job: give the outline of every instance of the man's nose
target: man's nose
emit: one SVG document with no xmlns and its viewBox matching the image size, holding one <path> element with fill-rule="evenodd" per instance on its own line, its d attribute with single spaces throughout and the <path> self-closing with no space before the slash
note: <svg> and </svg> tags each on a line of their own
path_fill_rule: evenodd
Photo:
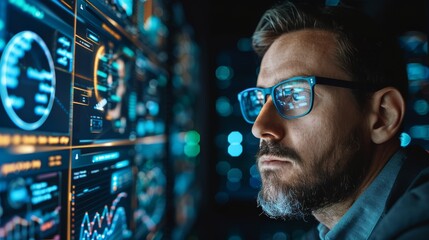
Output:
<svg viewBox="0 0 429 240">
<path fill-rule="evenodd" d="M 279 140 L 283 138 L 285 130 L 284 129 L 284 124 L 286 120 L 281 117 L 272 101 L 272 97 L 268 97 L 253 125 L 252 129 L 252 133 L 256 138 L 270 140 Z"/>
</svg>

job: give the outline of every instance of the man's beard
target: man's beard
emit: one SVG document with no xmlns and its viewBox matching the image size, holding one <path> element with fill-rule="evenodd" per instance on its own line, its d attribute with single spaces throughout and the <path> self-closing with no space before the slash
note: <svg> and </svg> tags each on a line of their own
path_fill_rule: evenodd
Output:
<svg viewBox="0 0 429 240">
<path fill-rule="evenodd" d="M 311 214 L 312 212 L 345 200 L 356 194 L 358 188 L 362 182 L 369 167 L 369 159 L 364 158 L 363 150 L 361 148 L 361 136 L 357 128 L 355 131 L 334 148 L 315 159 L 310 159 L 310 162 L 304 162 L 296 151 L 290 148 L 282 147 L 277 143 L 267 142 L 262 142 L 257 157 L 267 154 L 269 155 L 291 159 L 295 161 L 294 164 L 301 165 L 303 172 L 286 183 L 281 180 L 281 171 L 267 170 L 261 172 L 261 176 L 263 183 L 261 191 L 259 192 L 257 201 L 267 215 L 274 218 L 303 218 Z M 333 167 L 329 165 L 329 161 L 341 161 Z"/>
</svg>

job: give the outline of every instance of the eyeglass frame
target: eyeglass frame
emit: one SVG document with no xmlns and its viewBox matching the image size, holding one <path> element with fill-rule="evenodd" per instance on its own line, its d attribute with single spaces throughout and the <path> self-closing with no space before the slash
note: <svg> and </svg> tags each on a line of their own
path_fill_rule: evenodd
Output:
<svg viewBox="0 0 429 240">
<path fill-rule="evenodd" d="M 256 121 L 252 121 L 247 118 L 242 106 L 242 95 L 246 92 L 254 90 L 258 90 L 262 91 L 264 98 L 264 103 L 261 108 L 264 106 L 267 100 L 267 95 L 272 96 L 274 95 L 274 90 L 279 86 L 288 82 L 292 82 L 298 80 L 306 80 L 310 86 L 311 94 L 311 99 L 310 106 L 306 112 L 302 114 L 295 116 L 287 116 L 282 113 L 274 100 L 273 99 L 273 103 L 279 115 L 285 119 L 294 119 L 302 117 L 310 113 L 313 107 L 314 97 L 314 86 L 317 84 L 346 88 L 351 89 L 356 89 L 368 91 L 374 91 L 378 88 L 371 84 L 365 84 L 365 85 L 360 82 L 350 81 L 331 78 L 315 76 L 296 76 L 284 80 L 278 83 L 271 87 L 265 88 L 258 87 L 248 88 L 240 92 L 237 96 L 240 104 L 240 107 L 244 120 L 249 123 L 252 124 Z M 259 116 L 258 112 L 257 118 Z"/>
</svg>

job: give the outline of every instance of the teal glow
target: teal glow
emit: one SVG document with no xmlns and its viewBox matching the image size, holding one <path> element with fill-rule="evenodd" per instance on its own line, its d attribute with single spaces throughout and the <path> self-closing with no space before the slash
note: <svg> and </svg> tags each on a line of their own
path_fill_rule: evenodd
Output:
<svg viewBox="0 0 429 240">
<path fill-rule="evenodd" d="M 135 56 L 135 52 L 129 48 L 128 47 L 124 47 L 123 50 L 124 54 L 131 58 L 133 58 Z"/>
<path fill-rule="evenodd" d="M 238 144 L 235 144 L 228 146 L 228 154 L 233 157 L 237 157 L 241 155 L 243 151 L 243 149 L 242 145 Z"/>
<path fill-rule="evenodd" d="M 215 74 L 218 80 L 224 81 L 226 80 L 230 80 L 233 76 L 233 72 L 232 68 L 231 68 L 227 66 L 219 66 L 216 70 Z"/>
<path fill-rule="evenodd" d="M 200 137 L 199 133 L 196 131 L 190 131 L 186 133 L 184 139 L 185 140 L 184 151 L 185 155 L 189 157 L 196 157 L 200 152 L 200 144 L 199 146 Z"/>
<path fill-rule="evenodd" d="M 242 177 L 242 171 L 238 168 L 234 168 L 230 169 L 227 173 L 227 175 L 228 181 L 233 182 L 237 182 L 241 181 Z"/>
<path fill-rule="evenodd" d="M 185 138 L 185 142 L 189 144 L 198 144 L 200 141 L 200 134 L 196 131 L 192 130 L 194 131 L 190 131 L 186 133 Z"/>
<path fill-rule="evenodd" d="M 144 121 L 139 121 L 137 124 L 137 132 L 138 136 L 144 136 L 146 133 L 145 125 Z"/>
<path fill-rule="evenodd" d="M 261 182 L 260 178 L 256 178 L 252 177 L 250 178 L 249 179 L 249 183 L 250 187 L 254 188 L 255 189 L 259 189 L 261 186 Z"/>
<path fill-rule="evenodd" d="M 272 239 L 275 240 L 287 240 L 288 238 L 288 236 L 283 232 L 277 232 L 273 235 Z"/>
<path fill-rule="evenodd" d="M 236 191 L 240 189 L 241 187 L 241 183 L 239 182 L 234 182 L 228 181 L 226 184 L 228 190 L 231 191 Z"/>
<path fill-rule="evenodd" d="M 120 68 L 118 63 L 116 62 L 112 62 L 114 63 L 111 63 L 112 68 L 116 70 L 120 70 L 118 69 Z"/>
<path fill-rule="evenodd" d="M 254 178 L 258 178 L 260 177 L 258 169 L 256 165 L 257 164 L 253 164 L 249 170 L 250 175 Z"/>
<path fill-rule="evenodd" d="M 225 161 L 219 161 L 216 165 L 216 170 L 219 175 L 226 175 L 227 173 L 231 168 L 231 166 L 229 162 Z"/>
<path fill-rule="evenodd" d="M 196 145 L 192 144 L 186 144 L 184 147 L 184 152 L 186 156 L 191 157 L 196 157 L 200 152 L 200 147 L 197 143 Z"/>
<path fill-rule="evenodd" d="M 159 114 L 160 106 L 159 108 L 159 103 L 158 103 L 154 101 L 149 101 L 146 103 L 146 107 L 149 112 L 149 114 L 153 116 L 157 116 Z"/>
<path fill-rule="evenodd" d="M 219 115 L 225 117 L 229 116 L 232 114 L 233 110 L 233 108 L 228 98 L 226 97 L 221 97 L 217 99 L 216 104 L 216 109 Z"/>
<path fill-rule="evenodd" d="M 403 132 L 402 134 L 401 132 L 400 139 L 400 145 L 403 147 L 405 147 L 409 145 L 411 141 L 411 139 L 410 135 L 406 134 L 408 133 Z"/>
<path fill-rule="evenodd" d="M 120 120 L 115 120 L 114 122 L 114 126 L 117 128 L 121 128 L 122 126 L 122 124 Z"/>
<path fill-rule="evenodd" d="M 129 103 L 128 114 L 131 121 L 135 121 L 135 120 L 137 116 L 137 110 L 136 112 L 137 106 L 137 96 L 136 92 L 131 92 L 129 96 Z"/>
<path fill-rule="evenodd" d="M 248 52 L 252 51 L 252 45 L 251 38 L 241 38 L 237 43 L 237 47 L 240 51 L 244 52 Z"/>
<path fill-rule="evenodd" d="M 89 33 L 88 36 L 89 38 L 96 42 L 99 42 L 99 40 L 98 36 L 95 35 L 91 33 Z"/>
<path fill-rule="evenodd" d="M 121 101 L 121 97 L 117 95 L 112 95 L 111 98 L 112 101 L 117 103 Z"/>
<path fill-rule="evenodd" d="M 410 128 L 410 134 L 411 138 L 416 139 L 420 139 L 429 140 L 429 125 L 416 125 Z"/>
<path fill-rule="evenodd" d="M 123 168 L 129 166 L 130 163 L 129 160 L 125 160 L 121 161 L 115 164 L 115 168 L 120 169 L 118 168 Z"/>
<path fill-rule="evenodd" d="M 97 76 L 99 76 L 103 78 L 107 78 L 108 75 L 106 75 L 108 74 L 102 71 L 98 70 L 97 72 Z"/>
<path fill-rule="evenodd" d="M 228 142 L 231 144 L 239 144 L 243 141 L 243 137 L 241 133 L 237 131 L 232 131 L 228 136 Z"/>
<path fill-rule="evenodd" d="M 420 63 L 410 63 L 408 64 L 407 65 L 407 69 L 408 79 L 411 80 L 421 80 L 426 79 L 429 75 L 429 71 L 427 67 Z"/>
<path fill-rule="evenodd" d="M 228 237 L 228 240 L 242 240 L 242 237 L 238 235 L 232 235 Z"/>
<path fill-rule="evenodd" d="M 107 90 L 107 88 L 101 85 L 97 85 L 97 90 L 99 91 L 106 92 Z"/>
<path fill-rule="evenodd" d="M 339 4 L 340 0 L 326 0 L 325 3 L 326 6 L 337 6 Z"/>
<path fill-rule="evenodd" d="M 161 75 L 160 77 L 159 75 L 158 82 L 159 86 L 163 86 L 162 87 L 166 86 L 166 85 L 168 81 L 167 77 L 163 75 Z"/>
<path fill-rule="evenodd" d="M 3 30 L 5 25 L 3 20 L 0 20 L 0 31 Z"/>
<path fill-rule="evenodd" d="M 93 156 L 92 161 L 93 163 L 106 161 L 118 159 L 120 155 L 119 152 L 113 152 L 111 153 L 101 154 Z"/>
<path fill-rule="evenodd" d="M 414 104 L 414 110 L 420 115 L 424 115 L 428 114 L 429 110 L 429 105 L 427 101 L 422 99 L 423 100 L 417 100 Z"/>
<path fill-rule="evenodd" d="M 145 130 L 150 133 L 153 133 L 155 130 L 155 124 L 153 120 L 147 120 L 145 124 Z"/>
<path fill-rule="evenodd" d="M 39 9 L 35 6 L 28 3 L 24 0 L 9 0 L 9 3 L 16 6 L 17 7 L 22 10 L 22 11 L 27 13 L 38 19 L 43 19 L 44 17 L 44 12 Z"/>
</svg>

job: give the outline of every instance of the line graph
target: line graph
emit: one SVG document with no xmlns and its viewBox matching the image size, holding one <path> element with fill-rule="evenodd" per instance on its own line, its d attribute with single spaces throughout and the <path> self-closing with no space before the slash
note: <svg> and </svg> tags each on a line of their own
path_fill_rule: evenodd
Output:
<svg viewBox="0 0 429 240">
<path fill-rule="evenodd" d="M 110 209 L 106 204 L 104 207 L 102 213 L 96 212 L 91 221 L 90 214 L 86 211 L 82 220 L 80 232 L 79 239 L 84 240 L 114 239 L 126 239 L 130 237 L 132 233 L 128 228 L 127 224 L 126 213 L 124 208 L 118 205 L 122 198 L 127 198 L 127 193 L 121 191 L 113 201 Z"/>
</svg>

